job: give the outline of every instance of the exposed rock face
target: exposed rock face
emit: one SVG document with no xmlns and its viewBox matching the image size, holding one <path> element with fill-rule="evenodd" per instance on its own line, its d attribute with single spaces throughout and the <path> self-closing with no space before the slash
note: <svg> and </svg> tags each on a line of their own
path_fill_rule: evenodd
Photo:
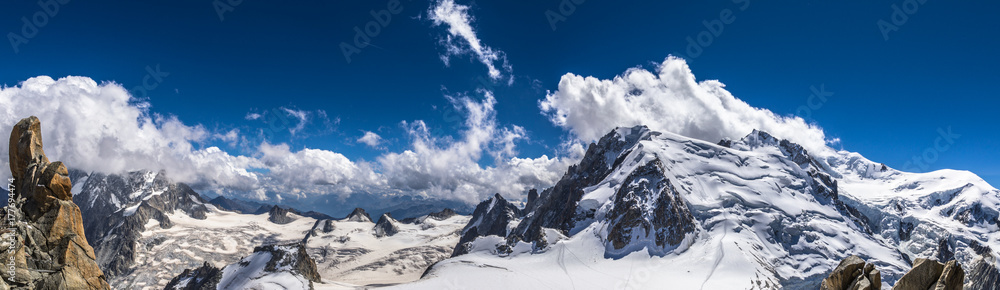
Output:
<svg viewBox="0 0 1000 290">
<path fill-rule="evenodd" d="M 455 211 L 450 208 L 446 208 L 438 212 L 435 212 L 428 214 L 428 217 L 433 218 L 437 220 L 445 220 L 454 216 L 457 214 Z"/>
<path fill-rule="evenodd" d="M 222 276 L 221 269 L 215 267 L 206 261 L 202 267 L 194 269 L 185 269 L 181 274 L 170 281 L 164 289 L 205 290 L 216 289 L 217 286 Z"/>
<path fill-rule="evenodd" d="M 364 210 L 364 209 L 359 208 L 355 208 L 348 216 L 343 219 L 347 221 L 362 222 L 372 222 L 372 220 L 370 216 Z"/>
<path fill-rule="evenodd" d="M 532 189 L 528 192 L 526 204 L 524 210 L 525 212 L 532 210 L 539 196 L 537 189 Z"/>
<path fill-rule="evenodd" d="M 0 257 L 4 262 L 12 258 L 15 262 L 15 271 L 13 277 L 5 270 L 1 275 L 0 288 L 51 289 L 85 288 L 98 289 L 110 289 L 104 274 L 97 264 L 94 251 L 86 239 L 81 211 L 72 201 L 71 184 L 67 167 L 60 162 L 50 163 L 43 150 L 40 120 L 33 116 L 17 122 L 11 134 L 9 156 L 11 170 L 15 186 L 13 202 L 3 211 L 8 220 L 17 221 L 11 226 L 16 232 L 5 232 L 5 238 L 0 241 L 0 248 L 13 247 L 16 251 L 1 251 Z M 12 246 L 10 235 L 16 235 L 16 241 Z"/>
<path fill-rule="evenodd" d="M 971 290 L 1000 290 L 1000 272 L 994 265 L 996 259 L 991 256 L 976 259 L 968 274 L 969 282 L 965 288 Z"/>
<path fill-rule="evenodd" d="M 824 279 L 820 287 L 821 290 L 873 290 L 881 288 L 881 276 L 879 271 L 875 269 L 873 264 L 867 264 L 864 260 L 857 256 L 850 256 L 842 261 L 831 273 L 828 278 Z"/>
<path fill-rule="evenodd" d="M 615 195 L 613 207 L 608 215 L 610 227 L 608 238 L 609 247 L 606 252 L 613 255 L 617 253 L 627 254 L 630 250 L 624 248 L 631 244 L 637 246 L 648 246 L 641 243 L 632 243 L 637 239 L 652 239 L 658 249 L 648 249 L 655 253 L 665 253 L 668 249 L 680 244 L 688 233 L 694 232 L 695 226 L 693 217 L 679 193 L 665 176 L 662 169 L 663 165 L 658 158 L 636 169 L 624 182 Z M 651 204 L 655 207 L 652 211 L 646 207 Z"/>
<path fill-rule="evenodd" d="M 288 215 L 289 211 L 285 209 L 278 206 L 273 206 L 268 212 L 268 220 L 274 223 L 279 224 L 287 224 L 296 220 Z"/>
<path fill-rule="evenodd" d="M 396 224 L 399 222 L 392 218 L 389 213 L 386 213 L 381 216 L 376 224 L 373 229 L 375 237 L 381 237 L 392 236 L 399 232 L 399 228 Z"/>
<path fill-rule="evenodd" d="M 638 142 L 645 140 L 651 140 L 651 134 L 660 134 L 651 131 L 643 125 L 634 127 L 610 132 L 595 143 L 590 144 L 583 158 L 579 164 L 571 166 L 556 185 L 544 190 L 534 202 L 530 210 L 534 213 L 519 224 L 513 232 L 512 240 L 521 240 L 538 243 L 543 242 L 542 228 L 549 228 L 561 230 L 565 235 L 573 228 L 576 222 L 587 218 L 590 213 L 577 211 L 577 205 L 583 194 L 583 189 L 594 185 L 604 179 L 615 168 L 623 162 L 625 157 Z"/>
<path fill-rule="evenodd" d="M 313 289 L 313 282 L 321 282 L 315 262 L 306 252 L 304 244 L 299 243 L 278 245 L 268 245 L 255 248 L 253 254 L 244 258 L 237 263 L 229 265 L 219 269 L 207 263 L 196 269 L 188 269 L 168 283 L 165 289 L 273 289 Z M 282 273 L 290 274 L 294 279 L 287 279 Z"/>
<path fill-rule="evenodd" d="M 508 233 L 508 224 L 521 216 L 521 211 L 514 205 L 509 202 L 497 193 L 491 198 L 480 203 L 473 212 L 471 220 L 462 231 L 462 237 L 455 249 L 452 256 L 456 256 L 468 253 L 469 249 L 467 243 L 472 241 L 477 237 L 493 235 L 506 237 Z"/>
<path fill-rule="evenodd" d="M 900 278 L 892 289 L 897 290 L 902 290 L 931 289 L 942 290 L 963 289 L 964 276 L 964 272 L 960 265 L 954 260 L 950 261 L 946 264 L 941 263 L 933 260 L 918 258 L 915 261 L 912 269 Z"/>
<path fill-rule="evenodd" d="M 185 184 L 170 182 L 165 172 L 138 171 L 122 174 L 85 173 L 74 170 L 71 175 L 82 181 L 81 192 L 72 198 L 84 214 L 84 227 L 87 233 L 87 240 L 94 247 L 98 263 L 111 282 L 116 285 L 128 285 L 133 277 L 129 277 L 137 256 L 137 248 L 143 246 L 138 243 L 147 224 L 155 220 L 161 227 L 168 228 L 173 224 L 167 216 L 178 210 L 196 219 L 205 219 L 208 211 L 206 206 L 207 201 Z"/>
</svg>

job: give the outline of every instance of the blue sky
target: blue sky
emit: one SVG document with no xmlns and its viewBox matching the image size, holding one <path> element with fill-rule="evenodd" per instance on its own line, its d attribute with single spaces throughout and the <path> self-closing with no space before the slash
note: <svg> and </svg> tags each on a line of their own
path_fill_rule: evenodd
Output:
<svg viewBox="0 0 1000 290">
<path fill-rule="evenodd" d="M 539 108 L 539 102 L 556 89 L 565 73 L 609 79 L 637 66 L 654 72 L 669 54 L 685 58 L 698 80 L 719 79 L 731 93 L 752 106 L 783 115 L 802 114 L 814 86 L 833 94 L 806 118 L 822 127 L 827 137 L 841 139 L 834 147 L 859 152 L 871 160 L 899 168 L 932 148 L 941 128 L 962 135 L 946 150 L 935 150 L 936 159 L 918 172 L 946 168 L 970 170 L 995 185 L 1000 184 L 1000 137 L 994 127 L 997 122 L 995 84 L 1000 83 L 997 22 L 998 3 L 926 1 L 885 37 L 878 25 L 880 19 L 892 24 L 894 9 L 918 2 L 894 1 L 861 1 L 853 4 L 830 1 L 740 1 L 645 1 L 638 3 L 588 0 L 565 14 L 568 1 L 456 1 L 468 7 L 476 37 L 510 64 L 498 80 L 491 80 L 485 65 L 472 53 L 449 56 L 445 65 L 447 26 L 435 25 L 427 10 L 437 2 L 401 0 L 399 10 L 348 63 L 339 44 L 352 43 L 356 30 L 375 20 L 370 11 L 382 11 L 391 1 L 305 1 L 294 3 L 243 1 L 220 16 L 211 1 L 70 1 L 59 8 L 26 44 L 0 46 L 0 82 L 11 88 L 34 76 L 86 76 L 98 82 L 113 81 L 128 89 L 141 85 L 150 67 L 164 75 L 147 94 L 148 113 L 175 117 L 188 126 L 200 125 L 213 134 L 238 129 L 241 136 L 253 136 L 268 128 L 281 128 L 265 138 L 269 144 L 287 144 L 291 153 L 307 148 L 336 152 L 353 161 L 373 161 L 386 154 L 413 149 L 412 124 L 420 119 L 444 141 L 462 139 L 464 115 L 450 108 L 464 96 L 478 102 L 485 98 L 474 90 L 486 83 L 497 103 L 493 107 L 497 129 L 523 128 L 527 137 L 516 140 L 516 157 L 563 156 L 559 145 L 572 138 L 567 127 L 555 125 Z M 44 10 L 34 1 L 13 1 L 0 10 L 0 31 L 23 35 L 23 19 Z M 216 146 L 231 155 L 259 155 L 255 142 L 234 145 L 220 138 L 195 143 L 196 149 Z M 689 41 L 713 30 L 704 23 L 718 23 L 727 20 L 709 44 L 691 50 Z M 369 130 L 384 140 L 372 147 L 357 141 Z M 303 128 L 290 111 L 307 113 Z M 496 160 L 486 157 L 475 160 L 482 166 L 493 166 Z M 554 26 L 549 22 L 552 12 L 563 17 Z M 249 120 L 251 114 L 264 114 L 264 118 Z"/>
</svg>

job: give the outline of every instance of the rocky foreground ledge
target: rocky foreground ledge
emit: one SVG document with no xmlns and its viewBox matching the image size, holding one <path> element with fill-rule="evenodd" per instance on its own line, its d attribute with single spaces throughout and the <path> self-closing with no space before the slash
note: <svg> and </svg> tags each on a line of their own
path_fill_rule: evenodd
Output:
<svg viewBox="0 0 1000 290">
<path fill-rule="evenodd" d="M 914 261 L 913 268 L 898 280 L 892 290 L 923 290 L 927 289 L 938 290 L 962 290 L 966 271 L 954 259 L 943 264 L 934 260 L 919 258 Z M 881 289 L 880 271 L 871 263 L 867 263 L 861 258 L 857 256 L 849 256 L 840 263 L 827 278 L 822 281 L 820 290 L 844 290 L 848 289 L 867 290 Z"/>
<path fill-rule="evenodd" d="M 49 162 L 43 150 L 40 119 L 33 116 L 21 120 L 13 128 L 10 138 L 9 159 L 14 188 L 9 206 L 1 211 L 9 224 L 2 232 L 0 243 L 0 259 L 5 265 L 0 273 L 0 289 L 110 289 L 103 273 L 96 263 L 94 250 L 88 243 L 85 236 L 81 211 L 72 201 L 71 184 L 66 166 L 61 162 Z M 13 271 L 6 264 L 14 260 Z"/>
</svg>

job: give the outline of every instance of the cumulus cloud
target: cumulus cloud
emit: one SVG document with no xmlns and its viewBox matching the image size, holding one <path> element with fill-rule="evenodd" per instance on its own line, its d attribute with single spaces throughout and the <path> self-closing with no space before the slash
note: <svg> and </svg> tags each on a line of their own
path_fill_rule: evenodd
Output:
<svg viewBox="0 0 1000 290">
<path fill-rule="evenodd" d="M 51 160 L 61 160 L 74 169 L 107 173 L 120 173 L 136 170 L 165 170 L 173 180 L 188 183 L 198 190 L 272 201 L 326 194 L 345 196 L 353 194 L 377 194 L 414 195 L 467 202 L 473 204 L 494 193 L 516 198 L 522 197 L 528 189 L 550 187 L 578 156 L 526 158 L 516 158 L 516 143 L 528 139 L 526 130 L 517 126 L 501 126 L 497 123 L 495 109 L 496 99 L 487 91 L 479 101 L 467 96 L 449 97 L 454 107 L 466 117 L 458 137 L 438 136 L 431 133 L 423 121 L 402 122 L 412 141 L 407 151 L 383 154 L 373 162 L 353 160 L 337 152 L 313 148 L 294 149 L 287 144 L 272 144 L 266 139 L 258 143 L 248 155 L 235 155 L 216 147 L 199 148 L 212 141 L 234 142 L 243 135 L 241 129 L 213 132 L 200 125 L 186 124 L 175 117 L 152 114 L 148 110 L 150 104 L 133 99 L 121 85 L 114 83 L 97 83 L 87 77 L 68 77 L 57 80 L 43 76 L 27 80 L 18 86 L 0 89 L 0 128 L 10 128 L 22 118 L 34 115 L 41 119 L 46 152 Z M 313 112 L 279 109 L 301 121 Z M 482 157 L 494 159 L 491 166 L 480 166 Z M 6 157 L 8 148 L 0 145 L 0 154 Z M 0 177 L 9 177 L 9 172 L 0 169 Z M 323 118 L 326 113 L 318 112 L 316 118 Z M 258 119 L 267 118 L 265 111 Z"/>
<path fill-rule="evenodd" d="M 194 184 L 236 187 L 255 182 L 255 176 L 246 170 L 256 163 L 253 159 L 229 155 L 215 147 L 196 149 L 195 145 L 210 139 L 213 135 L 200 125 L 186 125 L 175 117 L 150 114 L 146 109 L 150 104 L 134 100 L 121 85 L 110 83 L 99 84 L 86 77 L 68 77 L 57 80 L 44 76 L 28 79 L 19 86 L 0 89 L 0 128 L 10 128 L 20 119 L 33 115 L 41 118 L 46 152 L 51 160 L 61 160 L 74 168 L 105 172 L 119 172 L 142 169 L 153 170 L 167 170 L 174 179 Z M 9 148 L 0 145 L 0 154 L 7 157 Z M 0 169 L 0 177 L 9 177 L 9 172 Z"/>
<path fill-rule="evenodd" d="M 515 142 L 525 138 L 525 129 L 516 126 L 502 127 L 497 124 L 494 107 L 497 101 L 490 92 L 483 92 L 485 98 L 480 102 L 468 97 L 449 98 L 459 111 L 466 113 L 465 128 L 459 139 L 450 142 L 437 136 L 432 136 L 423 121 L 403 122 L 413 140 L 411 149 L 398 153 L 389 153 L 379 157 L 378 162 L 390 187 L 429 197 L 455 199 L 469 203 L 475 203 L 495 192 L 510 197 L 520 197 L 531 188 L 543 188 L 553 185 L 571 163 L 580 157 L 550 158 L 544 155 L 534 159 L 510 157 L 514 152 Z M 481 167 L 478 163 L 485 154 L 497 157 L 493 166 Z"/>
<path fill-rule="evenodd" d="M 473 53 L 477 60 L 487 67 L 489 76 L 495 80 L 500 79 L 503 73 L 509 74 L 513 71 L 503 51 L 496 50 L 482 43 L 472 26 L 474 18 L 468 14 L 469 6 L 456 4 L 453 0 L 441 0 L 432 4 L 427 14 L 429 19 L 433 21 L 433 26 L 448 26 L 447 34 L 440 41 L 447 51 L 440 57 L 445 64 L 449 65 L 451 56 L 458 56 Z"/>
<path fill-rule="evenodd" d="M 376 148 L 380 145 L 382 141 L 382 137 L 375 133 L 370 131 L 365 131 L 362 137 L 358 138 L 356 142 L 364 144 L 370 147 Z"/>
<path fill-rule="evenodd" d="M 651 129 L 666 131 L 711 142 L 717 142 L 724 138 L 739 139 L 756 128 L 801 144 L 813 153 L 828 152 L 826 137 L 822 129 L 806 122 L 800 117 L 779 116 L 768 110 L 754 107 L 735 97 L 726 89 L 724 84 L 713 79 L 697 82 L 686 62 L 679 58 L 671 56 L 660 64 L 655 72 L 639 68 L 630 69 L 612 79 L 600 79 L 567 73 L 561 79 L 556 92 L 550 92 L 539 104 L 542 111 L 553 123 L 569 131 L 578 138 L 585 141 L 596 140 L 617 126 L 648 125 Z"/>
</svg>

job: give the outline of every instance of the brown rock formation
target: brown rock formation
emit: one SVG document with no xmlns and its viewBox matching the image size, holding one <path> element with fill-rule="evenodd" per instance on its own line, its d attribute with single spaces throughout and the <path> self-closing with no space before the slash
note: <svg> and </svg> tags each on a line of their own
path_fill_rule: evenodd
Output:
<svg viewBox="0 0 1000 290">
<path fill-rule="evenodd" d="M 846 289 L 872 290 L 881 288 L 881 281 L 880 272 L 874 268 L 874 264 L 867 264 L 864 260 L 857 256 L 849 256 L 842 261 L 831 273 L 828 278 L 823 280 L 820 289 L 825 290 L 848 290 Z"/>
<path fill-rule="evenodd" d="M 0 252 L 0 261 L 14 260 L 14 272 L 3 271 L 0 275 L 3 279 L 0 288 L 31 289 L 110 289 L 103 273 L 96 263 L 94 251 L 85 238 L 81 210 L 72 202 L 71 184 L 66 167 L 61 161 L 50 163 L 43 150 L 40 121 L 34 116 L 23 119 L 15 125 L 11 133 L 9 157 L 14 184 L 13 201 L 3 212 L 13 230 L 5 232 L 0 242 L 0 249 L 15 249 Z"/>
<path fill-rule="evenodd" d="M 893 290 L 929 289 L 940 290 L 963 289 L 964 277 L 964 272 L 960 265 L 953 259 L 945 264 L 933 260 L 918 258 L 910 271 L 903 275 L 893 288 Z"/>
</svg>

